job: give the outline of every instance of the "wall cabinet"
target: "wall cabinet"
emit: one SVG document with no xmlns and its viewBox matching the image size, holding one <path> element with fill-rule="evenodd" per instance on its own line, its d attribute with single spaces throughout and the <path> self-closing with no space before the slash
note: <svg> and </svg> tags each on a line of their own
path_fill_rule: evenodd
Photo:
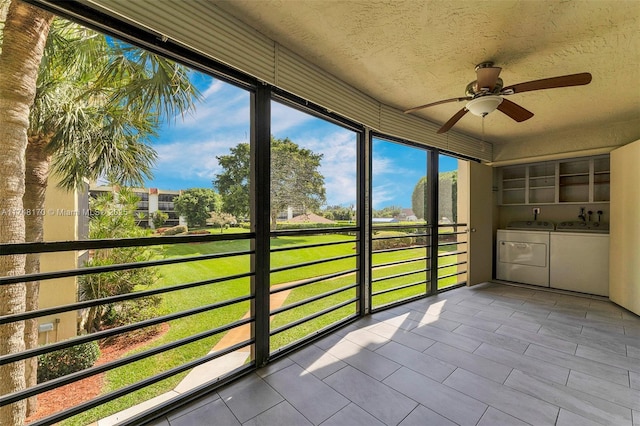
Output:
<svg viewBox="0 0 640 426">
<path fill-rule="evenodd" d="M 500 197 L 500 205 L 523 205 L 577 203 L 608 202 L 610 189 L 609 185 L 610 177 L 609 155 L 602 156 L 563 160 L 504 167 L 499 169 Z"/>
</svg>

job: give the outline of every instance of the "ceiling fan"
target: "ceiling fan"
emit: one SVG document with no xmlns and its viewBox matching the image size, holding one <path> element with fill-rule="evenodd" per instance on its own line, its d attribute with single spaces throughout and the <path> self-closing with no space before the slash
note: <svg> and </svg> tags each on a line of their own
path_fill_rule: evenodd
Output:
<svg viewBox="0 0 640 426">
<path fill-rule="evenodd" d="M 591 83 L 592 77 L 590 73 L 581 73 L 536 80 L 503 87 L 503 82 L 499 75 L 502 68 L 493 66 L 493 62 L 484 62 L 475 67 L 477 79 L 466 86 L 466 96 L 443 100 L 419 106 L 403 111 L 409 113 L 425 108 L 451 102 L 469 101 L 464 107 L 450 118 L 436 133 L 443 133 L 449 130 L 468 112 L 483 117 L 497 109 L 517 122 L 521 122 L 533 117 L 533 113 L 513 102 L 503 97 L 509 95 L 530 91 L 584 85 Z"/>
</svg>

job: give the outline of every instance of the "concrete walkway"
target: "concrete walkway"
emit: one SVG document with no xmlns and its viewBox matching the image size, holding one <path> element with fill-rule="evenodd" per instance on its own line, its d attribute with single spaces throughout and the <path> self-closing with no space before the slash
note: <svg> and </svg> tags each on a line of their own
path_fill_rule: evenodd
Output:
<svg viewBox="0 0 640 426">
<path fill-rule="evenodd" d="M 103 426 L 113 426 L 142 412 L 163 404 L 169 400 L 225 374 L 245 364 L 250 359 L 250 348 L 246 347 L 193 368 L 181 382 L 172 390 L 156 397 L 100 420 L 92 425 Z M 219 351 L 241 342 L 248 340 L 251 336 L 251 323 L 229 330 L 212 349 L 210 353 Z M 277 309 L 283 305 L 291 290 L 286 290 L 270 295 L 270 309 Z M 294 283 L 286 283 L 271 287 L 273 289 Z M 247 312 L 242 319 L 251 317 L 251 312 Z"/>
</svg>

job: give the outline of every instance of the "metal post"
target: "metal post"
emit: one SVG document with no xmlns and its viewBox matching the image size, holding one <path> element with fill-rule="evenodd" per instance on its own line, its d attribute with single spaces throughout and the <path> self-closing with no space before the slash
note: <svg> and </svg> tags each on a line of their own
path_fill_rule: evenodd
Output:
<svg viewBox="0 0 640 426">
<path fill-rule="evenodd" d="M 370 312 L 371 306 L 371 239 L 371 178 L 371 141 L 372 137 L 369 129 L 365 129 L 365 131 L 359 135 L 358 152 L 358 180 L 357 199 L 359 235 L 360 241 L 358 246 L 359 254 L 359 284 L 360 282 L 359 312 L 361 316 L 365 315 Z"/>
<path fill-rule="evenodd" d="M 252 331 L 255 341 L 253 357 L 258 368 L 265 365 L 268 359 L 270 350 L 269 331 L 270 296 L 270 153 L 271 87 L 260 83 L 252 97 L 251 121 L 254 125 L 251 130 L 251 177 L 250 181 L 251 189 L 251 216 L 252 226 L 256 235 L 253 245 L 255 252 L 253 259 L 253 264 L 255 275 L 252 281 L 251 289 L 255 297 L 253 305 L 253 313 L 255 320 Z"/>
<path fill-rule="evenodd" d="M 430 274 L 429 278 L 430 284 L 427 294 L 432 295 L 438 292 L 438 244 L 439 240 L 438 217 L 439 183 L 439 174 L 438 151 L 434 150 L 427 150 L 427 164 L 428 210 L 428 220 L 427 224 L 431 226 L 430 248 L 429 252 L 430 262 Z"/>
</svg>

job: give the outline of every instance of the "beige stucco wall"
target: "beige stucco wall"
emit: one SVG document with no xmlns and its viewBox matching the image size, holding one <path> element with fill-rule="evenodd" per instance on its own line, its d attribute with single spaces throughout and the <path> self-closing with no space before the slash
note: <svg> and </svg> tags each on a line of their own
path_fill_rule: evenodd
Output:
<svg viewBox="0 0 640 426">
<path fill-rule="evenodd" d="M 67 241 L 77 239 L 78 231 L 78 214 L 84 214 L 78 207 L 76 192 L 67 192 L 56 187 L 55 179 L 50 179 L 45 198 L 46 214 L 44 221 L 44 241 Z M 39 304 L 40 308 L 45 308 L 77 302 L 77 278 L 71 277 L 58 279 L 41 281 Z M 39 318 L 39 324 L 53 323 L 54 330 L 47 333 L 40 333 L 40 344 L 68 339 L 77 335 L 77 313 L 73 311 Z M 56 253 L 45 253 L 41 255 L 41 272 L 47 272 L 74 269 L 78 267 L 78 252 L 74 251 Z"/>
<path fill-rule="evenodd" d="M 622 123 L 611 122 L 605 123 L 596 123 L 585 121 L 584 126 L 577 130 L 573 129 L 555 133 L 551 136 L 537 133 L 529 137 L 509 141 L 505 143 L 493 143 L 493 163 L 500 165 L 505 162 L 516 161 L 520 163 L 525 163 L 562 158 L 569 158 L 606 153 L 631 141 L 640 138 L 640 127 L 630 125 L 634 120 Z"/>
<path fill-rule="evenodd" d="M 640 140 L 611 152 L 611 196 L 610 253 L 609 296 L 612 301 L 639 315 L 640 315 L 640 192 L 637 188 L 640 178 Z"/>
</svg>

